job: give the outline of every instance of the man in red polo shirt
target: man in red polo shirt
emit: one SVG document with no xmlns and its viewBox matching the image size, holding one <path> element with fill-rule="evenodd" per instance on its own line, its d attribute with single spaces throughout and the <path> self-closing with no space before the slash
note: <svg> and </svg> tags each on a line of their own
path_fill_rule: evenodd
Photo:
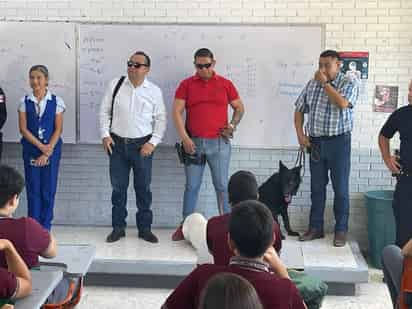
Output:
<svg viewBox="0 0 412 309">
<path fill-rule="evenodd" d="M 200 157 L 204 157 L 210 168 L 217 199 L 218 210 L 220 214 L 229 212 L 227 189 L 228 173 L 231 149 L 229 140 L 241 119 L 244 112 L 244 108 L 237 91 L 232 82 L 215 73 L 214 68 L 216 62 L 212 53 L 209 49 L 201 48 L 194 54 L 194 63 L 197 74 L 182 81 L 176 91 L 173 109 L 173 119 L 178 133 L 182 141 L 185 152 L 191 154 L 196 154 Z M 204 161 L 197 164 L 185 164 L 186 181 L 183 205 L 183 220 L 195 210 L 205 165 Z M 173 240 L 184 240 L 181 224 L 172 236 Z M 231 122 L 228 121 L 228 104 L 234 110 Z M 186 123 L 183 117 L 183 112 L 186 112 Z"/>
<path fill-rule="evenodd" d="M 200 265 L 185 278 L 167 299 L 161 309 L 198 309 L 200 294 L 210 277 L 218 273 L 225 272 L 238 274 L 250 282 L 254 287 L 265 309 L 302 309 L 306 307 L 295 285 L 289 280 L 287 271 L 273 248 L 273 227 L 274 221 L 271 213 L 265 205 L 257 201 L 248 200 L 240 203 L 232 209 L 232 213 L 230 217 L 228 241 L 230 246 L 235 253 L 235 257 L 231 258 L 229 266 L 224 266 L 209 264 Z M 269 270 L 273 268 L 274 274 Z"/>
</svg>

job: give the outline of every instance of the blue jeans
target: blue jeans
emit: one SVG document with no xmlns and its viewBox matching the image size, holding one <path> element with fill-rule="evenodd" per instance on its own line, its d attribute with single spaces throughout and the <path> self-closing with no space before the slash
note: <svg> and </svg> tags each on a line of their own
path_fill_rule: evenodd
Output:
<svg viewBox="0 0 412 309">
<path fill-rule="evenodd" d="M 192 139 L 196 146 L 196 152 L 206 155 L 206 161 L 210 168 L 213 183 L 216 195 L 219 214 L 227 213 L 230 211 L 228 203 L 228 195 L 227 191 L 228 181 L 228 174 L 231 151 L 230 143 L 221 138 L 210 139 L 202 138 L 192 138 Z M 184 194 L 183 211 L 183 219 L 194 212 L 198 199 L 199 190 L 201 186 L 205 165 L 185 165 L 186 182 Z"/>
<path fill-rule="evenodd" d="M 142 142 L 125 144 L 114 138 L 115 145 L 112 147 L 113 151 L 110 157 L 110 177 L 112 188 L 112 226 L 116 229 L 123 229 L 126 227 L 127 207 L 127 191 L 129 183 L 129 178 L 130 170 L 133 169 L 134 187 L 136 198 L 136 205 L 138 210 L 136 214 L 136 223 L 138 231 L 145 231 L 150 230 L 153 218 L 151 209 L 152 193 L 150 189 L 152 164 L 152 155 L 144 158 L 140 154 L 140 149 L 142 145 L 147 139 L 142 139 Z"/>
<path fill-rule="evenodd" d="M 324 220 L 324 213 L 326 198 L 326 189 L 329 179 L 328 175 L 329 171 L 334 193 L 334 214 L 336 223 L 335 226 L 335 232 L 345 232 L 348 230 L 349 208 L 349 181 L 351 153 L 351 136 L 349 132 L 335 137 L 311 137 L 311 147 L 312 149 L 310 162 L 311 180 L 311 197 L 310 228 L 323 232 Z"/>
</svg>

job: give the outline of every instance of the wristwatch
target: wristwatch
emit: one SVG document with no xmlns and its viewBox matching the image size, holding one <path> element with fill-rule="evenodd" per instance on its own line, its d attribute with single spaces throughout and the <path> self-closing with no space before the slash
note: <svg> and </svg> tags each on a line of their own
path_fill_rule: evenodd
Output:
<svg viewBox="0 0 412 309">
<path fill-rule="evenodd" d="M 323 83 L 321 83 L 321 86 L 324 87 L 328 84 L 329 84 L 332 82 L 329 80 Z"/>
</svg>

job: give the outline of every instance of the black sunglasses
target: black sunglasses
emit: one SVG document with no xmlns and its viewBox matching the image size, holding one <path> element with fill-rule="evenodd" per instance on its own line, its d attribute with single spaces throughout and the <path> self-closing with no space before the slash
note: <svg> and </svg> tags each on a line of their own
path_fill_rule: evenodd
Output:
<svg viewBox="0 0 412 309">
<path fill-rule="evenodd" d="M 194 64 L 196 68 L 201 70 L 201 69 L 205 68 L 207 69 L 211 67 L 212 65 L 212 63 L 201 64 L 195 63 Z"/>
<path fill-rule="evenodd" d="M 129 60 L 127 63 L 127 65 L 129 68 L 132 67 L 137 68 L 137 69 L 143 66 L 147 67 L 149 65 L 135 62 Z"/>
</svg>

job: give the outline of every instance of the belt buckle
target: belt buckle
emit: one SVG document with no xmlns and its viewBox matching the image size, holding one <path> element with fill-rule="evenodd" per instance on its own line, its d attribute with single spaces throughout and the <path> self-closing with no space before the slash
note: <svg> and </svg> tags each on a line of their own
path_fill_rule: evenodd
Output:
<svg viewBox="0 0 412 309">
<path fill-rule="evenodd" d="M 132 139 L 125 137 L 124 140 L 124 144 L 130 144 L 132 140 Z"/>
</svg>

